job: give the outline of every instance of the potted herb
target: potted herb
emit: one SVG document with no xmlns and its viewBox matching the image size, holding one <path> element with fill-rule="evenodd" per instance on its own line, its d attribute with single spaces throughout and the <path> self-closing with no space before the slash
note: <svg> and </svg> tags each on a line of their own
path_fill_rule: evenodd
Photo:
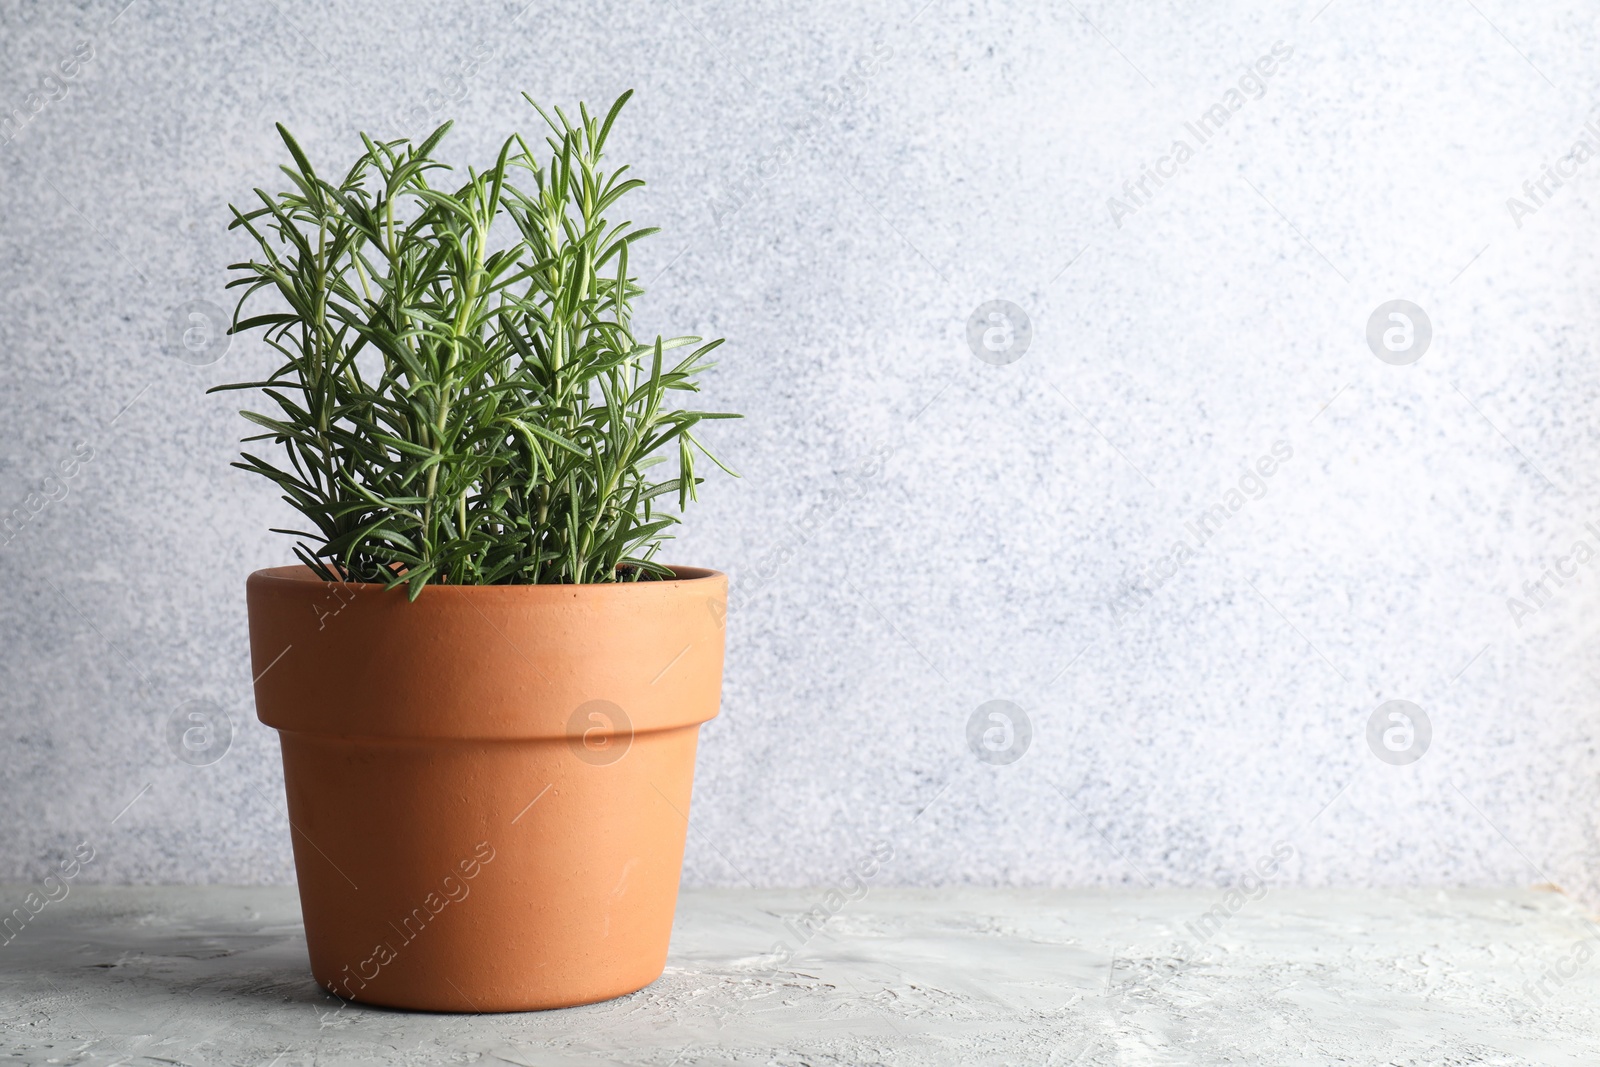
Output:
<svg viewBox="0 0 1600 1067">
<path fill-rule="evenodd" d="M 548 156 L 513 135 L 489 166 L 460 174 L 434 157 L 448 123 L 419 143 L 370 140 L 341 179 L 323 178 L 283 127 L 293 188 L 233 217 L 259 248 L 229 284 L 243 289 L 233 331 L 259 330 L 282 362 L 266 380 L 221 387 L 260 390 L 276 410 L 244 413 L 276 454 L 245 453 L 237 466 L 269 478 L 302 517 L 296 566 L 256 571 L 246 584 L 258 716 L 280 734 L 293 845 L 313 976 L 341 998 L 414 1009 L 481 1011 L 545 1008 L 591 1002 L 639 989 L 662 973 L 681 870 L 698 728 L 718 713 L 727 579 L 716 571 L 663 565 L 656 556 L 674 517 L 659 506 L 670 494 L 680 510 L 696 493 L 697 423 L 730 415 L 681 410 L 669 398 L 693 389 L 717 340 L 634 340 L 629 305 L 642 291 L 628 271 L 631 244 L 654 231 L 615 221 L 619 199 L 642 182 L 602 167 L 602 149 L 628 93 L 603 116 L 546 114 Z M 676 472 L 651 477 L 670 455 Z"/>
</svg>

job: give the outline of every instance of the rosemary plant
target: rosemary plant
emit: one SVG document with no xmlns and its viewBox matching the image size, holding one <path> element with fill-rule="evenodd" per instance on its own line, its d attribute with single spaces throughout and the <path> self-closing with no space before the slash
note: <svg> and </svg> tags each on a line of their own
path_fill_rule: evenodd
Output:
<svg viewBox="0 0 1600 1067">
<path fill-rule="evenodd" d="M 301 537 L 295 554 L 323 579 L 405 584 L 413 600 L 427 584 L 593 583 L 670 576 L 655 557 L 676 516 L 662 511 L 659 498 L 675 493 L 679 512 L 696 494 L 696 452 L 725 469 L 693 432 L 702 420 L 738 416 L 670 407 L 669 393 L 694 390 L 708 354 L 723 342 L 681 337 L 640 344 L 632 333 L 629 307 L 642 290 L 628 270 L 632 243 L 657 231 L 610 220 L 620 199 L 643 182 L 601 166 L 606 141 L 630 91 L 601 118 L 581 105 L 578 123 L 533 105 L 549 127 L 549 158 L 539 160 L 519 134 L 507 139 L 493 164 L 454 186 L 453 170 L 433 156 L 450 123 L 421 140 L 374 141 L 363 134 L 364 151 L 337 183 L 320 177 L 286 128 L 277 127 L 294 164 L 283 168 L 294 188 L 275 197 L 256 189 L 262 205 L 232 218 L 259 246 L 259 258 L 235 265 L 230 287 L 243 287 L 232 332 L 259 330 L 284 361 L 266 380 L 217 387 L 259 390 L 277 406 L 273 413 L 241 412 L 265 432 L 244 439 L 280 444 L 287 459 L 277 464 L 247 452 L 233 465 L 269 477 L 312 528 L 276 531 Z M 245 316 L 258 294 L 276 295 L 269 310 Z M 648 475 L 675 451 L 677 474 Z"/>
</svg>

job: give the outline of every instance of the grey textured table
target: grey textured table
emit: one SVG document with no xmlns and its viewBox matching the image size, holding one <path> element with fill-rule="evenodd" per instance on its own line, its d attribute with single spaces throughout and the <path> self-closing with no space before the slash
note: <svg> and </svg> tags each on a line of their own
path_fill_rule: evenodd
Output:
<svg viewBox="0 0 1600 1067">
<path fill-rule="evenodd" d="M 1593 1064 L 1600 1061 L 1600 969 L 1595 928 L 1570 899 L 1545 891 L 1272 891 L 1254 901 L 1214 891 L 878 891 L 842 907 L 804 945 L 796 918 L 822 901 L 820 891 L 696 891 L 683 894 L 668 970 L 651 988 L 609 1003 L 556 1012 L 488 1016 L 422 1015 L 341 1005 L 311 983 L 294 892 L 278 888 L 80 888 L 42 910 L 0 953 L 0 1064 L 309 1064 L 810 1064 Z M 786 964 L 770 950 L 784 940 L 798 949 Z M 7 887 L 7 910 L 28 888 Z"/>
</svg>

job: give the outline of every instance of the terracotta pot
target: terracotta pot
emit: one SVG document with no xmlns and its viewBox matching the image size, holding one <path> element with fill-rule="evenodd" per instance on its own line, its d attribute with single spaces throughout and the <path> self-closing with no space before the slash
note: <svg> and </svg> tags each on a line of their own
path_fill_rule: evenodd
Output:
<svg viewBox="0 0 1600 1067">
<path fill-rule="evenodd" d="M 699 725 L 718 714 L 727 577 L 709 570 L 675 568 L 677 580 L 604 585 L 428 586 L 415 603 L 378 585 L 325 583 L 299 566 L 257 571 L 247 583 L 257 715 L 280 734 L 294 854 L 313 976 L 340 997 L 386 1006 L 445 1011 L 507 1011 L 569 1006 L 618 996 L 646 986 L 663 971 L 678 890 Z"/>
</svg>

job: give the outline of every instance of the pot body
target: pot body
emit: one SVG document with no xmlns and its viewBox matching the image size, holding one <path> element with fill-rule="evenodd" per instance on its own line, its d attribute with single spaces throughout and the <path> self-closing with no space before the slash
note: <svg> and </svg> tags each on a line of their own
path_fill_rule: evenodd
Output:
<svg viewBox="0 0 1600 1067">
<path fill-rule="evenodd" d="M 280 734 L 294 853 L 312 971 L 319 984 L 346 999 L 402 1008 L 469 1012 L 549 1009 L 611 998 L 649 985 L 664 968 L 682 862 L 699 725 L 718 713 L 727 581 L 720 573 L 679 567 L 676 580 L 587 586 L 428 586 L 415 603 L 378 585 L 325 583 L 301 566 L 251 574 L 247 588 L 258 716 Z"/>
</svg>

